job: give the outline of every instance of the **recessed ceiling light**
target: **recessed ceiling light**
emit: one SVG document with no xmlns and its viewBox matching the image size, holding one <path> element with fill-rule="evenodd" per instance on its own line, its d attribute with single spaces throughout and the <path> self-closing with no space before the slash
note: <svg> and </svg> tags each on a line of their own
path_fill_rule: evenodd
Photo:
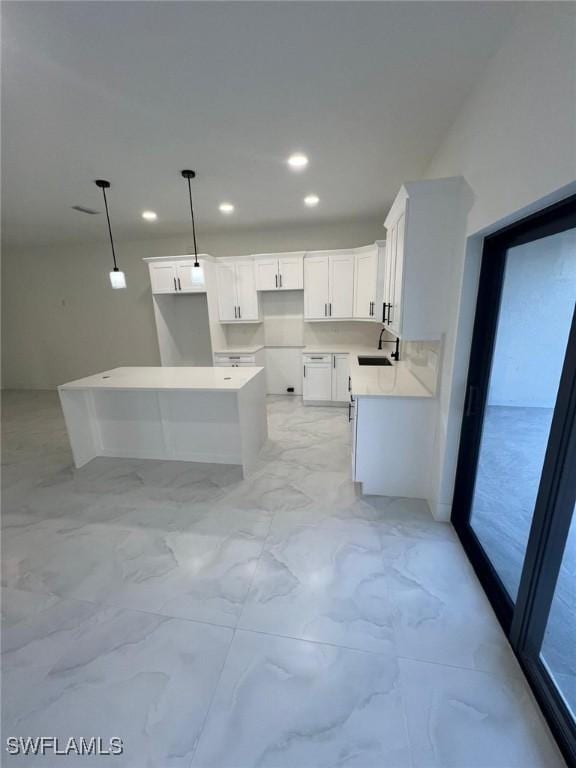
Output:
<svg viewBox="0 0 576 768">
<path fill-rule="evenodd" d="M 224 202 L 219 205 L 219 211 L 225 214 L 229 214 L 233 213 L 235 209 L 234 205 L 228 202 Z"/>
<path fill-rule="evenodd" d="M 301 153 L 295 153 L 290 156 L 287 161 L 288 165 L 293 169 L 298 171 L 304 169 L 308 164 L 308 160 L 307 156 Z"/>
<path fill-rule="evenodd" d="M 148 221 L 156 221 L 157 219 L 157 215 L 154 211 L 146 210 L 144 211 L 143 211 L 141 215 L 144 220 Z"/>
<path fill-rule="evenodd" d="M 311 195 L 307 195 L 304 199 L 304 204 L 308 207 L 313 207 L 317 206 L 319 202 L 319 198 L 318 196 L 314 194 L 309 194 Z"/>
</svg>

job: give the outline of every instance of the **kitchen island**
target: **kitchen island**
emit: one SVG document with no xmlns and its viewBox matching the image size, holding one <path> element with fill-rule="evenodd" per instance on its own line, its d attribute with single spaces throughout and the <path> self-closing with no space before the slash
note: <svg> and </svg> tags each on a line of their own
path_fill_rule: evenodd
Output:
<svg viewBox="0 0 576 768">
<path fill-rule="evenodd" d="M 99 456 L 230 464 L 240 464 L 245 476 L 254 464 L 267 437 L 267 428 L 264 369 L 260 367 L 229 368 L 217 367 L 121 367 L 61 385 L 58 389 L 76 468 Z"/>
</svg>

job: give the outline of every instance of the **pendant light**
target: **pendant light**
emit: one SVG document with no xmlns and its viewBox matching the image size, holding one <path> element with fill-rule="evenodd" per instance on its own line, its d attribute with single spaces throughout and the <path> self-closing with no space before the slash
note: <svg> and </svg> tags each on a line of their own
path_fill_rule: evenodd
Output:
<svg viewBox="0 0 576 768">
<path fill-rule="evenodd" d="M 96 186 L 102 189 L 108 226 L 109 234 L 114 266 L 112 271 L 109 273 L 111 285 L 113 289 L 126 289 L 126 281 L 124 272 L 120 270 L 117 265 L 115 250 L 111 227 L 106 194 L 106 189 L 109 189 L 111 185 L 109 181 L 101 179 L 97 179 L 95 182 Z"/>
<path fill-rule="evenodd" d="M 196 240 L 195 225 L 191 188 L 191 180 L 195 178 L 196 174 L 194 170 L 182 170 L 181 173 L 182 177 L 187 180 L 188 184 L 190 209 L 191 216 L 192 230 L 194 249 L 194 263 L 191 272 L 191 282 L 194 284 L 204 284 L 204 275 L 203 270 L 198 260 L 197 244 Z"/>
</svg>

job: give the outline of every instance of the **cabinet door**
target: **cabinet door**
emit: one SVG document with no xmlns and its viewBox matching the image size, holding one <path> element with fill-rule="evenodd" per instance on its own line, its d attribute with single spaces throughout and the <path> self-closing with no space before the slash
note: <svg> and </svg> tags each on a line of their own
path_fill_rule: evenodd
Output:
<svg viewBox="0 0 576 768">
<path fill-rule="evenodd" d="M 177 292 L 176 274 L 174 264 L 172 263 L 150 263 L 149 266 L 152 293 L 157 294 L 173 293 Z"/>
<path fill-rule="evenodd" d="M 279 276 L 278 261 L 275 257 L 270 259 L 259 259 L 255 261 L 256 279 L 256 288 L 261 291 L 276 290 L 279 286 Z"/>
<path fill-rule="evenodd" d="M 303 288 L 303 259 L 299 257 L 280 257 L 278 261 L 279 281 L 279 288 L 286 290 L 295 290 Z"/>
<path fill-rule="evenodd" d="M 305 318 L 310 319 L 314 319 L 327 318 L 328 314 L 329 292 L 329 255 L 309 256 L 304 259 L 304 296 Z"/>
<path fill-rule="evenodd" d="M 254 265 L 253 261 L 236 262 L 236 276 L 237 296 L 238 314 L 240 320 L 259 320 L 258 299 L 256 288 Z"/>
<path fill-rule="evenodd" d="M 405 216 L 403 213 L 396 223 L 394 228 L 395 234 L 395 257 L 394 262 L 392 290 L 390 316 L 390 330 L 401 336 L 401 307 L 403 287 L 404 242 L 405 224 Z"/>
<path fill-rule="evenodd" d="M 349 370 L 349 358 L 348 354 L 333 354 L 332 387 L 332 400 L 339 402 L 349 402 L 348 384 Z"/>
<path fill-rule="evenodd" d="M 303 399 L 314 401 L 330 401 L 332 398 L 332 373 L 331 364 L 304 364 L 303 377 Z"/>
<path fill-rule="evenodd" d="M 217 272 L 218 298 L 219 319 L 224 322 L 234 321 L 237 317 L 236 283 L 235 270 L 235 265 L 232 263 L 219 263 L 216 268 Z"/>
<path fill-rule="evenodd" d="M 202 263 L 200 261 L 200 268 L 194 268 L 194 259 L 188 261 L 184 261 L 176 263 L 176 275 L 179 292 L 193 293 L 194 292 L 206 292 L 204 276 L 204 271 Z M 193 268 L 195 279 L 198 272 L 200 282 L 193 282 Z"/>
<path fill-rule="evenodd" d="M 355 264 L 354 314 L 355 318 L 371 319 L 375 317 L 376 313 L 376 293 L 378 274 L 378 257 L 377 248 L 370 252 L 357 254 Z"/>
<path fill-rule="evenodd" d="M 391 309 L 393 302 L 394 275 L 396 256 L 396 239 L 397 231 L 395 226 L 388 229 L 386 248 L 385 275 L 384 286 L 384 314 L 386 318 L 385 324 L 388 328 L 390 324 Z"/>
<path fill-rule="evenodd" d="M 354 254 L 335 254 L 330 256 L 330 281 L 329 316 L 333 318 L 353 318 L 354 284 Z"/>
</svg>

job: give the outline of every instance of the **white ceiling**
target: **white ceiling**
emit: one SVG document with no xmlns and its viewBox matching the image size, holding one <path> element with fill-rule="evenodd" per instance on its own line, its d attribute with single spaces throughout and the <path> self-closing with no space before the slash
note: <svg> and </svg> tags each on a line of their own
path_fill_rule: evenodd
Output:
<svg viewBox="0 0 576 768">
<path fill-rule="evenodd" d="M 512 24 L 518 3 L 449 2 L 363 3 L 24 2 L 3 4 L 3 108 L 2 113 L 3 243 L 21 245 L 98 240 L 106 236 L 104 216 L 90 216 L 70 210 L 74 203 L 102 209 L 100 192 L 91 182 L 101 176 L 113 182 L 109 198 L 113 227 L 119 239 L 182 233 L 189 225 L 186 189 L 178 171 L 189 166 L 199 173 L 193 189 L 200 229 L 311 221 L 385 213 L 402 180 L 420 177 L 466 97 Z M 310 158 L 309 168 L 299 175 L 288 170 L 284 159 L 294 150 L 303 150 Z M 322 203 L 315 209 L 304 208 L 302 198 L 310 191 L 319 194 Z M 236 214 L 225 219 L 217 210 L 222 199 L 236 204 Z M 139 217 L 146 207 L 158 211 L 159 221 L 150 225 Z"/>
</svg>

